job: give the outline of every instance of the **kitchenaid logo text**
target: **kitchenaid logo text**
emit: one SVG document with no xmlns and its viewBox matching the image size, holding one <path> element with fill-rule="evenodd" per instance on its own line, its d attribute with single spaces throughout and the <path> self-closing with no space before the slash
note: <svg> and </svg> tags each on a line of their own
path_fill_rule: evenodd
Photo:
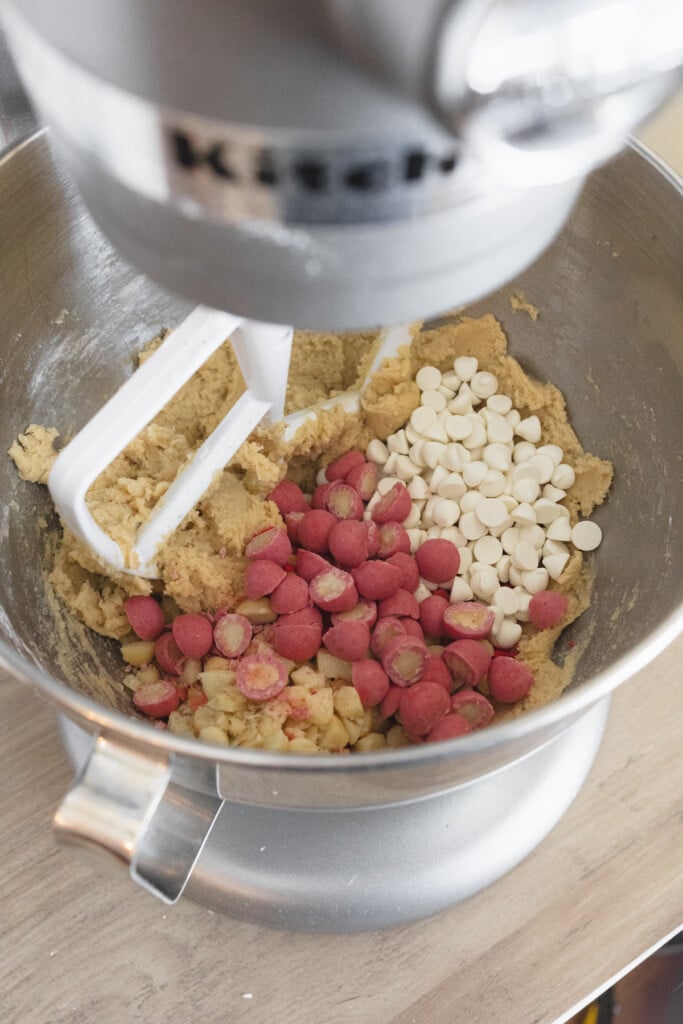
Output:
<svg viewBox="0 0 683 1024">
<path fill-rule="evenodd" d="M 174 130 L 168 134 L 173 158 L 179 166 L 190 172 L 201 169 L 207 171 L 217 179 L 236 186 L 259 185 L 274 189 L 293 185 L 309 195 L 323 195 L 345 190 L 358 194 L 383 192 L 401 185 L 416 183 L 427 178 L 442 178 L 451 175 L 457 165 L 456 153 L 434 154 L 421 147 L 409 148 L 389 155 L 371 156 L 338 152 L 331 157 L 321 154 L 313 155 L 265 148 L 245 147 L 223 141 L 199 141 L 183 131 Z"/>
</svg>

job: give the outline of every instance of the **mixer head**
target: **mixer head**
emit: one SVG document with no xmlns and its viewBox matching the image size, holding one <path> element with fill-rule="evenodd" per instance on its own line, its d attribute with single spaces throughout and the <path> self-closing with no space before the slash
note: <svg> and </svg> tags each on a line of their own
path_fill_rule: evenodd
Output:
<svg viewBox="0 0 683 1024">
<path fill-rule="evenodd" d="M 128 259 L 174 292 L 244 317 L 318 329 L 362 327 L 421 318 L 470 302 L 510 279 L 538 256 L 561 228 L 589 170 L 620 148 L 625 134 L 673 88 L 683 56 L 680 0 L 575 0 L 549 5 L 541 0 L 319 0 L 229 0 L 136 0 L 21 0 L 5 0 L 4 21 L 20 72 L 102 229 Z"/>
</svg>

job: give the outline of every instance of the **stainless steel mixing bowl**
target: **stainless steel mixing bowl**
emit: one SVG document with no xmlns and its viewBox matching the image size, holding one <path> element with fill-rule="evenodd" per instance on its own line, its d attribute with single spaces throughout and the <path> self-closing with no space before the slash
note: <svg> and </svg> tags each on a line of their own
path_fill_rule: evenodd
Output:
<svg viewBox="0 0 683 1024">
<path fill-rule="evenodd" d="M 519 861 L 553 826 L 576 794 L 598 749 L 610 692 L 654 657 L 681 629 L 683 586 L 681 379 L 683 375 L 683 199 L 681 183 L 636 146 L 592 177 L 566 229 L 551 250 L 515 284 L 542 310 L 537 322 L 512 311 L 506 291 L 479 305 L 502 319 L 513 351 L 531 374 L 555 382 L 568 398 L 570 418 L 586 447 L 614 461 L 615 483 L 608 503 L 595 517 L 604 530 L 592 607 L 564 636 L 558 658 L 574 640 L 584 649 L 571 687 L 558 701 L 538 711 L 450 743 L 346 758 L 291 756 L 203 745 L 157 730 L 135 718 L 125 690 L 106 684 L 120 675 L 114 644 L 71 630 L 79 656 L 67 666 L 59 654 L 59 631 L 65 624 L 45 590 L 46 540 L 54 523 L 45 489 L 19 481 L 9 459 L 0 459 L 0 663 L 57 705 L 66 745 L 81 775 L 56 816 L 58 834 L 112 851 L 142 884 L 172 902 L 182 891 L 217 908 L 295 927 L 349 929 L 372 927 L 426 915 L 483 887 Z M 0 288 L 2 311 L 0 378 L 0 451 L 31 422 L 56 425 L 65 436 L 80 427 L 129 374 L 132 354 L 163 325 L 179 320 L 186 308 L 123 263 L 98 232 L 55 160 L 47 133 L 39 133 L 0 160 Z"/>
</svg>

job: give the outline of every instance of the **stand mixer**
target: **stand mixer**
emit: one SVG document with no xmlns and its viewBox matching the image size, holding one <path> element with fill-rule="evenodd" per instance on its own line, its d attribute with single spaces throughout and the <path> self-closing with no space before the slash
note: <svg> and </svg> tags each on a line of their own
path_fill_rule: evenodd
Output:
<svg viewBox="0 0 683 1024">
<path fill-rule="evenodd" d="M 486 295 L 529 265 L 559 232 L 589 170 L 619 150 L 627 133 L 674 88 L 683 60 L 683 20 L 677 0 L 566 0 L 549 5 L 543 0 L 334 0 L 230 0 L 142 0 L 72 0 L 56 6 L 48 0 L 4 0 L 3 21 L 22 79 L 57 142 L 96 221 L 126 258 L 173 292 L 242 317 L 315 329 L 357 328 L 425 318 Z"/>
<path fill-rule="evenodd" d="M 73 0 L 57 8 L 43 0 L 4 1 L 3 19 L 22 77 L 96 220 L 126 258 L 169 289 L 240 319 L 321 329 L 353 328 L 425 318 L 487 294 L 531 263 L 559 232 L 590 169 L 618 150 L 626 133 L 674 87 L 683 57 L 683 36 L 676 2 L 557 3 L 549 25 L 548 3 L 373 0 L 203 3 Z M 73 694 L 61 727 L 73 762 L 87 767 L 56 818 L 58 833 L 112 849 L 141 885 L 171 903 L 183 892 L 210 906 L 277 924 L 338 930 L 385 926 L 434 912 L 488 884 L 528 853 L 564 813 L 589 770 L 604 728 L 609 690 L 626 675 L 620 662 L 616 682 L 603 677 L 588 697 L 576 691 L 565 702 L 507 727 L 503 737 L 479 734 L 453 771 L 461 752 L 404 751 L 379 769 L 368 754 L 341 760 L 280 758 L 249 750 L 215 751 L 165 736 L 117 712 L 115 722 L 91 702 L 82 717 Z M 134 843 L 119 849 L 104 828 L 124 804 Z M 133 746 L 141 759 L 132 773 L 124 763 Z M 175 814 L 192 806 L 194 831 Z M 358 874 L 359 835 L 369 870 Z M 125 804 L 131 779 L 140 801 Z M 94 723 L 102 734 L 90 744 Z"/>
</svg>

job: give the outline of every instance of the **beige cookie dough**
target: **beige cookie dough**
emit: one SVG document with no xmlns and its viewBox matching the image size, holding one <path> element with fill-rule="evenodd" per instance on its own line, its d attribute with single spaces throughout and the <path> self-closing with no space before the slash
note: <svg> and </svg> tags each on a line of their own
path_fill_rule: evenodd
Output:
<svg viewBox="0 0 683 1024">
<path fill-rule="evenodd" d="M 577 478 L 565 502 L 573 522 L 589 513 L 606 498 L 612 477 L 611 464 L 585 452 L 568 421 L 565 400 L 557 387 L 528 378 L 519 363 L 507 354 L 507 340 L 500 325 L 491 315 L 475 319 L 464 318 L 432 330 L 416 331 L 412 345 L 384 363 L 364 392 L 360 417 L 338 408 L 322 411 L 285 444 L 281 428 L 257 429 L 224 471 L 218 473 L 209 491 L 159 551 L 160 580 L 154 583 L 108 570 L 67 531 L 58 547 L 49 581 L 60 599 L 89 627 L 106 636 L 122 638 L 130 631 L 122 608 L 130 593 L 162 592 L 182 611 L 209 611 L 233 606 L 241 599 L 245 543 L 258 529 L 281 522 L 277 508 L 264 497 L 286 475 L 312 490 L 317 470 L 351 447 L 364 449 L 371 437 L 385 438 L 402 426 L 419 403 L 420 392 L 413 379 L 419 367 L 428 363 L 447 371 L 458 355 L 476 355 L 481 368 L 497 375 L 501 389 L 525 417 L 536 413 L 542 424 L 544 442 L 560 445 Z M 230 345 L 226 343 L 92 486 L 87 497 L 95 520 L 125 548 L 129 548 L 136 531 L 194 450 L 202 443 L 245 388 Z M 376 334 L 325 335 L 296 332 L 285 410 L 291 413 L 359 385 L 372 359 Z M 554 664 L 551 657 L 560 629 L 536 633 L 527 625 L 520 643 L 520 657 L 533 668 L 537 680 L 530 696 L 512 710 L 500 709 L 501 715 L 513 714 L 556 698 L 570 681 L 574 659 L 567 659 L 563 667 Z M 9 450 L 24 478 L 45 483 L 57 430 L 31 426 Z M 569 621 L 582 614 L 590 600 L 593 562 L 575 550 L 558 585 L 570 597 Z"/>
<path fill-rule="evenodd" d="M 48 476 L 57 455 L 54 444 L 59 437 L 59 432 L 54 428 L 49 428 L 31 423 L 26 429 L 12 444 L 7 453 L 13 460 L 22 479 L 34 483 L 47 484 Z"/>
</svg>

